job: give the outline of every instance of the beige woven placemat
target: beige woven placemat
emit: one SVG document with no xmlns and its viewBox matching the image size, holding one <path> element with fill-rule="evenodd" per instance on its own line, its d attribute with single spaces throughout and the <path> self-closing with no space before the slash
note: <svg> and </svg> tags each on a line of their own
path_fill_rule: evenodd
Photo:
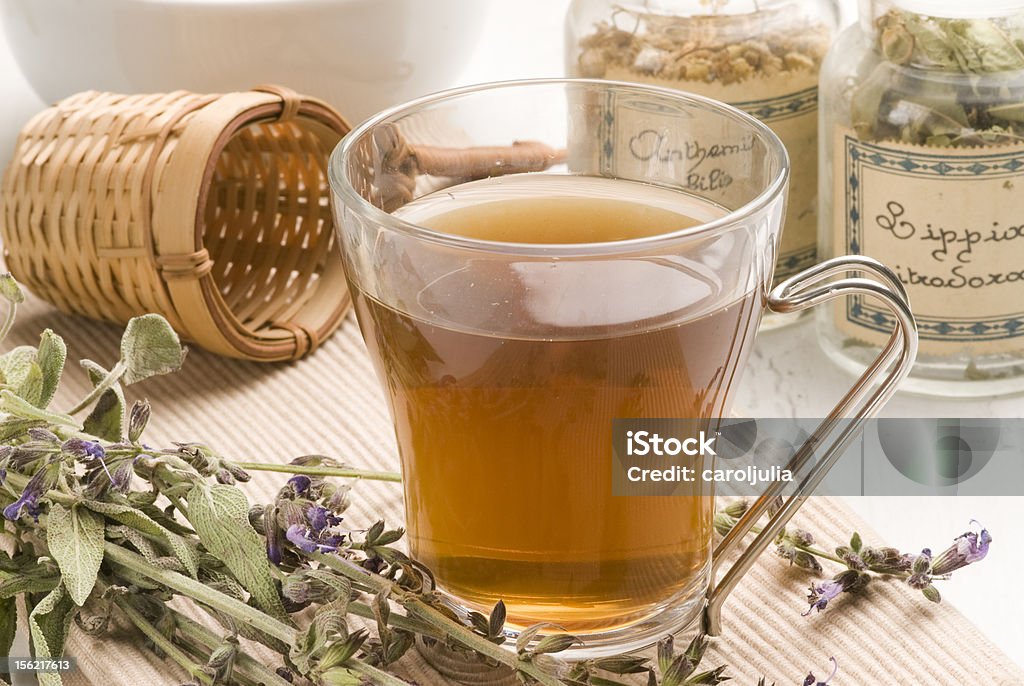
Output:
<svg viewBox="0 0 1024 686">
<path fill-rule="evenodd" d="M 810 669 L 820 677 L 828 673 L 828 658 L 835 655 L 842 669 L 832 686 L 947 686 L 967 684 L 1024 685 L 1024 673 L 949 604 L 931 605 L 897 584 L 878 582 L 858 601 L 843 596 L 844 607 L 802 618 L 808 575 L 768 554 L 743 581 L 726 606 L 724 635 L 714 641 L 705 665 L 729 664 L 736 685 L 753 686 L 762 673 L 780 684 L 799 684 Z M 352 318 L 311 358 L 294 364 L 264 365 L 235 361 L 192 349 L 181 373 L 150 380 L 128 391 L 131 397 L 148 397 L 155 409 L 148 435 L 149 443 L 199 440 L 236 459 L 285 461 L 303 453 L 324 452 L 369 469 L 397 469 L 395 449 L 386 407 Z M 74 632 L 67 650 L 79 659 L 80 672 L 66 684 L 178 684 L 186 681 L 183 673 L 149 653 L 138 638 L 113 635 L 98 641 Z M 50 327 L 67 338 L 70 360 L 86 357 L 109 366 L 116 354 L 120 328 L 65 316 L 32 297 L 23 308 L 9 345 L 34 342 L 42 328 Z M 798 524 L 814 530 L 824 544 L 844 541 L 855 528 L 870 542 L 880 542 L 876 535 L 838 502 L 814 497 L 798 516 Z M 383 514 L 391 521 L 401 520 L 401 496 L 396 484 L 357 483 L 348 522 L 357 527 Z M 412 653 L 403 662 L 405 675 L 423 686 L 448 683 Z M 270 499 L 285 477 L 259 473 L 248 488 L 251 500 Z M 84 395 L 85 378 L 71 367 L 65 390 Z M 57 409 L 69 404 L 70 394 L 54 403 Z"/>
</svg>

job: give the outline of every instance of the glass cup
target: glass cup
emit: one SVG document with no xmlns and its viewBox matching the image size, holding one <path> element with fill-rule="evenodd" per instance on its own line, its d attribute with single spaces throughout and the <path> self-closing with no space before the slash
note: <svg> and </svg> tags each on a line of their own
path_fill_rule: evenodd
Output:
<svg viewBox="0 0 1024 686">
<path fill-rule="evenodd" d="M 729 106 L 673 90 L 597 80 L 542 80 L 483 85 L 433 95 L 377 115 L 349 134 L 332 156 L 330 173 L 344 264 L 361 330 L 390 406 L 401 458 L 410 554 L 434 571 L 438 586 L 456 612 L 487 612 L 500 599 L 506 603 L 511 635 L 533 623 L 548 622 L 583 639 L 563 655 L 573 660 L 641 648 L 702 618 L 704 631 L 718 633 L 722 601 L 830 468 L 865 418 L 875 414 L 910 368 L 916 351 L 916 329 L 899 281 L 878 262 L 860 257 L 839 257 L 795 275 L 770 291 L 789 172 L 786 150 L 767 126 Z M 782 492 L 774 483 L 716 549 L 712 545 L 714 497 L 694 491 L 663 497 L 612 496 L 612 423 L 615 418 L 693 417 L 704 427 L 727 415 L 762 314 L 796 312 L 849 293 L 874 296 L 891 310 L 898 324 L 889 344 L 789 465 L 807 476 L 716 585 L 717 564 Z M 663 232 L 604 240 L 604 233 L 559 240 L 566 212 L 583 211 L 594 226 L 615 201 L 676 211 L 694 220 Z M 539 199 L 531 221 L 499 236 L 487 234 L 488 204 Z M 458 209 L 469 229 L 447 233 L 427 225 Z"/>
</svg>

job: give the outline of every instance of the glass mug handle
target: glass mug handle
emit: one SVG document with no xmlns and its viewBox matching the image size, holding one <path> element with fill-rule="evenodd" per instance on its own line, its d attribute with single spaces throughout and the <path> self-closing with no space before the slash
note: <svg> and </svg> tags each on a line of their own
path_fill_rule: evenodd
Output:
<svg viewBox="0 0 1024 686">
<path fill-rule="evenodd" d="M 816 488 L 862 429 L 864 420 L 875 416 L 895 392 L 898 385 L 908 374 L 916 357 L 918 342 L 917 326 L 909 307 L 906 291 L 894 273 L 878 261 L 864 256 L 843 256 L 827 260 L 784 281 L 772 289 L 768 296 L 767 305 L 770 310 L 781 313 L 797 312 L 843 296 L 862 294 L 876 297 L 893 313 L 897 325 L 884 349 L 792 458 L 786 468 L 797 474 L 820 448 L 823 452 L 793 493 L 716 584 L 719 561 L 734 548 L 768 510 L 785 486 L 782 482 L 773 482 L 740 519 L 713 552 L 711 578 L 702 620 L 702 631 L 713 636 L 720 634 L 722 605 L 738 582 Z M 852 419 L 830 443 L 824 444 L 843 419 Z M 866 276 L 832 278 L 844 272 L 859 272 Z"/>
</svg>

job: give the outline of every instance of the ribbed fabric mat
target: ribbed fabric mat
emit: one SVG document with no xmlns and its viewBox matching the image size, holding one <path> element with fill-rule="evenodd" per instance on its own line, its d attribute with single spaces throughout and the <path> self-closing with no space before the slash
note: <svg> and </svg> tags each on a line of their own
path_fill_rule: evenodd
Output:
<svg viewBox="0 0 1024 686">
<path fill-rule="evenodd" d="M 782 685 L 799 684 L 810 669 L 821 678 L 828 673 L 830 655 L 837 658 L 841 671 L 830 686 L 949 686 L 967 684 L 1024 685 L 1023 672 L 949 604 L 933 605 L 896 583 L 873 582 L 864 598 L 843 597 L 827 612 L 802 618 L 809 575 L 768 553 L 738 587 L 725 607 L 725 633 L 714 641 L 704 664 L 709 667 L 727 663 L 735 684 L 753 686 L 762 674 Z M 236 459 L 285 462 L 297 455 L 316 452 L 330 454 L 354 465 L 375 469 L 397 469 L 396 451 L 386 407 L 354 321 L 350 316 L 339 332 L 309 359 L 293 364 L 262 365 L 225 359 L 193 348 L 181 373 L 149 380 L 129 390 L 129 398 L 149 397 L 154 413 L 146 441 L 154 445 L 176 441 L 200 441 Z M 78 658 L 80 670 L 67 684 L 179 684 L 188 680 L 180 670 L 148 653 L 140 637 L 115 633 L 102 639 L 88 638 L 74 628 L 67 651 Z M 108 367 L 116 357 L 120 328 L 63 315 L 32 297 L 23 307 L 8 345 L 34 343 L 46 326 L 66 337 L 70 361 L 88 357 Z M 814 531 L 821 542 L 831 547 L 857 530 L 872 544 L 882 540 L 838 501 L 813 497 L 798 517 L 798 524 Z M 402 520 L 402 500 L 398 484 L 356 483 L 349 524 L 362 527 L 382 515 L 393 523 Z M 404 675 L 424 686 L 449 683 L 411 652 L 403 662 Z M 269 500 L 286 477 L 260 472 L 246 488 L 251 501 Z M 86 392 L 85 374 L 70 364 L 64 393 L 53 405 L 59 410 Z"/>
</svg>

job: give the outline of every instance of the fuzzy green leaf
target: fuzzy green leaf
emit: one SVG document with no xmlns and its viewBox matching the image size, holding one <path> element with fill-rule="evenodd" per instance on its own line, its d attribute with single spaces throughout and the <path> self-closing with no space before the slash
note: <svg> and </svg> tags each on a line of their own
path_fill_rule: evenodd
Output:
<svg viewBox="0 0 1024 686">
<path fill-rule="evenodd" d="M 85 431 L 97 437 L 113 442 L 118 442 L 122 439 L 124 422 L 126 401 L 120 384 L 116 383 L 104 392 L 94 406 L 84 423 Z M 94 387 L 106 378 L 109 372 L 101 366 L 90 360 L 82 360 L 81 365 L 87 372 Z"/>
<path fill-rule="evenodd" d="M 17 607 L 16 598 L 12 597 L 0 599 L 0 656 L 9 656 L 11 647 L 13 643 L 17 629 Z M 1 668 L 0 673 L 4 673 Z"/>
<path fill-rule="evenodd" d="M 44 377 L 42 369 L 34 359 L 28 364 L 26 372 L 20 384 L 15 390 L 18 395 L 33 405 L 41 408 L 46 406 L 42 401 L 44 390 Z"/>
<path fill-rule="evenodd" d="M 152 376 L 174 372 L 181 367 L 185 354 L 178 335 L 163 316 L 155 314 L 149 314 L 134 318 L 129 321 L 121 340 L 121 361 L 126 366 L 122 380 L 127 386 L 136 383 Z"/>
<path fill-rule="evenodd" d="M 0 297 L 11 303 L 18 304 L 24 302 L 25 298 L 24 293 L 15 279 L 10 273 L 2 273 L 0 276 Z"/>
<path fill-rule="evenodd" d="M 103 559 L 104 523 L 100 515 L 90 510 L 76 505 L 68 509 L 57 503 L 53 503 L 50 508 L 47 529 L 47 545 L 62 574 L 63 584 L 73 602 L 78 606 L 83 606 L 95 586 L 99 569 Z"/>
<path fill-rule="evenodd" d="M 17 574 L 0 581 L 0 600 L 5 600 L 24 593 L 50 593 L 59 583 L 59 578 L 52 576 L 41 576 L 34 574 Z"/>
<path fill-rule="evenodd" d="M 41 600 L 32 610 L 29 616 L 29 625 L 34 658 L 62 658 L 69 627 L 74 613 L 74 604 L 62 585 L 57 587 Z M 39 686 L 62 686 L 62 680 L 59 673 L 51 672 L 42 672 L 38 674 Z"/>
<path fill-rule="evenodd" d="M 51 402 L 60 382 L 67 356 L 66 346 L 62 338 L 49 329 L 45 329 L 41 336 L 36 358 L 42 373 L 43 386 L 39 406 L 45 408 Z"/>
<path fill-rule="evenodd" d="M 275 618 L 287 621 L 287 616 L 273 580 L 263 540 L 252 527 L 248 519 L 249 503 L 243 492 L 233 486 L 221 485 L 210 485 L 203 483 L 194 487 L 188 494 L 188 518 L 203 544 L 209 552 L 221 560 L 234 576 L 253 597 L 260 608 Z"/>
<path fill-rule="evenodd" d="M 37 362 L 37 349 L 31 346 L 18 346 L 0 357 L 0 372 L 4 385 L 17 395 L 35 406 L 40 406 L 40 400 L 43 394 L 43 372 Z"/>
<path fill-rule="evenodd" d="M 198 554 L 186 541 L 183 537 L 167 529 L 141 511 L 128 505 L 96 501 L 82 501 L 84 506 L 137 531 L 164 544 L 182 564 L 192 577 L 196 577 L 198 573 Z"/>
<path fill-rule="evenodd" d="M 51 412 L 37 407 L 19 396 L 9 389 L 2 389 L 0 393 L 0 409 L 23 419 L 34 420 L 77 428 L 81 428 L 73 417 L 65 414 Z"/>
</svg>

